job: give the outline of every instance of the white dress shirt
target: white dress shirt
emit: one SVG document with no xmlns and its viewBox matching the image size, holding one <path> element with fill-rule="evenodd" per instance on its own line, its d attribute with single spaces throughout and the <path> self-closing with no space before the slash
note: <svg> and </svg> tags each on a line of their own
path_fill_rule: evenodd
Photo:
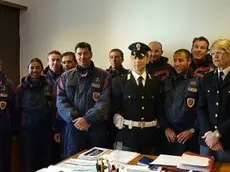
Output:
<svg viewBox="0 0 230 172">
<path fill-rule="evenodd" d="M 131 73 L 132 71 L 132 75 L 133 75 L 135 80 L 138 86 L 138 78 L 141 76 L 143 77 L 142 83 L 144 87 L 145 86 L 147 74 L 145 70 L 144 73 L 142 75 L 137 74 L 137 73 L 132 70 Z"/>
</svg>

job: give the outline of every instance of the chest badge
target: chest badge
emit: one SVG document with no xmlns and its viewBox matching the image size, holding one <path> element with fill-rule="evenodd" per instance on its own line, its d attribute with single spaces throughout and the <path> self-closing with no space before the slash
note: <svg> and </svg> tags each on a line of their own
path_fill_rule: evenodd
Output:
<svg viewBox="0 0 230 172">
<path fill-rule="evenodd" d="M 193 98 L 187 98 L 187 104 L 189 108 L 192 108 L 193 107 L 195 103 L 195 99 Z"/>
<path fill-rule="evenodd" d="M 7 102 L 3 101 L 0 101 L 0 109 L 3 110 L 6 108 Z"/>
<path fill-rule="evenodd" d="M 92 97 L 93 95 L 93 99 L 96 103 L 98 101 L 100 97 L 100 93 L 98 92 L 93 92 L 93 93 Z"/>
</svg>

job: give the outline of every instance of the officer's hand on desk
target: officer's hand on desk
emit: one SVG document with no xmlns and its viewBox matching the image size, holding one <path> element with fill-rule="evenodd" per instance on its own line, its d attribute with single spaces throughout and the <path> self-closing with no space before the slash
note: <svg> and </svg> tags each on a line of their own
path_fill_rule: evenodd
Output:
<svg viewBox="0 0 230 172">
<path fill-rule="evenodd" d="M 170 128 L 166 128 L 165 130 L 165 134 L 168 140 L 168 141 L 173 143 L 176 142 L 176 138 L 177 140 L 175 132 Z"/>
<path fill-rule="evenodd" d="M 186 130 L 182 132 L 177 135 L 177 140 L 178 142 L 183 144 L 194 135 L 192 133 L 190 130 Z"/>
<path fill-rule="evenodd" d="M 216 135 L 216 131 L 214 132 L 210 131 L 206 133 L 205 134 L 205 135 L 201 137 L 204 139 L 205 139 L 205 141 L 208 147 L 210 148 L 214 147 L 214 146 L 219 140 L 220 136 L 218 136 Z"/>
<path fill-rule="evenodd" d="M 86 130 L 87 131 L 89 127 L 88 123 L 87 122 L 84 118 L 80 117 L 81 118 L 78 118 L 73 121 L 75 128 L 76 128 L 80 130 Z"/>
<path fill-rule="evenodd" d="M 220 141 L 218 141 L 211 149 L 214 151 L 223 151 L 223 147 Z"/>
</svg>

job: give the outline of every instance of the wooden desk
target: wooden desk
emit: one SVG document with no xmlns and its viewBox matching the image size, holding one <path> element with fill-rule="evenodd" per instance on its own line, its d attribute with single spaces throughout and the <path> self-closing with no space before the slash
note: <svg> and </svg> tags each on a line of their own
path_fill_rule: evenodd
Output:
<svg viewBox="0 0 230 172">
<path fill-rule="evenodd" d="M 230 172 L 230 163 L 222 163 L 216 162 L 215 161 L 214 166 L 211 172 Z M 134 165 L 136 165 L 139 160 L 144 156 L 146 156 L 150 158 L 155 159 L 156 157 L 157 156 L 147 155 L 140 155 L 134 159 L 130 162 L 129 163 L 129 164 Z M 182 172 L 187 170 L 176 169 L 175 167 L 174 167 L 167 167 L 167 172 Z M 86 151 L 83 151 L 73 156 L 72 158 L 76 158 L 82 153 Z"/>
</svg>

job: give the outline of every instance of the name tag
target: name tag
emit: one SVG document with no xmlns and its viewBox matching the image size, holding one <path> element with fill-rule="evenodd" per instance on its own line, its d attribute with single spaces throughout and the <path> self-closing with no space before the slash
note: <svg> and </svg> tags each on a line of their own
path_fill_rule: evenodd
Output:
<svg viewBox="0 0 230 172">
<path fill-rule="evenodd" d="M 3 98 L 9 97 L 8 96 L 8 94 L 4 93 L 0 93 L 0 97 Z"/>
<path fill-rule="evenodd" d="M 94 83 L 92 83 L 92 87 L 96 88 L 100 88 L 100 84 Z"/>
</svg>

